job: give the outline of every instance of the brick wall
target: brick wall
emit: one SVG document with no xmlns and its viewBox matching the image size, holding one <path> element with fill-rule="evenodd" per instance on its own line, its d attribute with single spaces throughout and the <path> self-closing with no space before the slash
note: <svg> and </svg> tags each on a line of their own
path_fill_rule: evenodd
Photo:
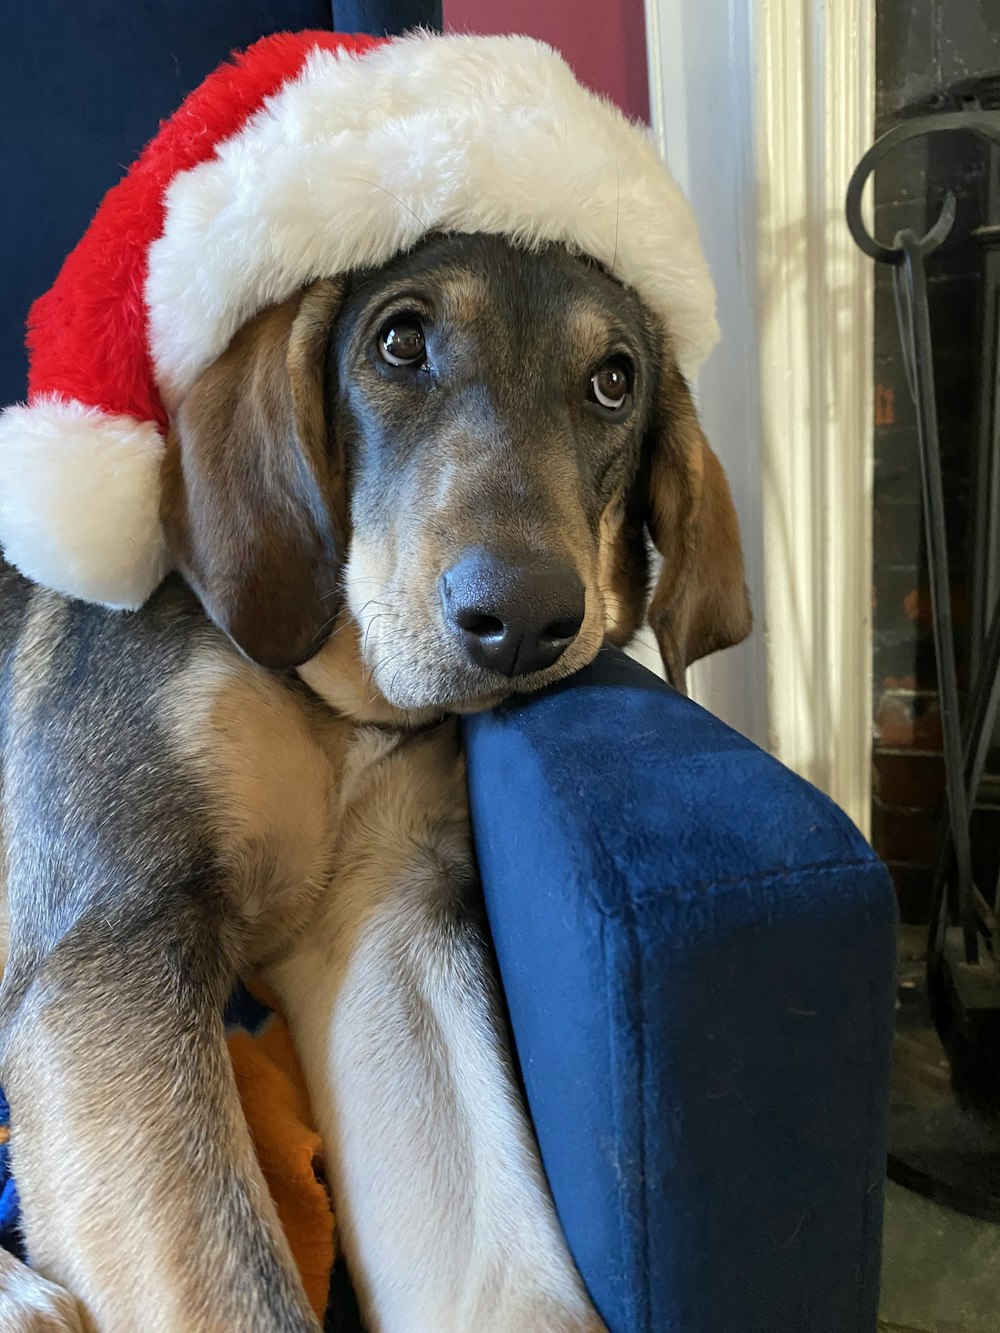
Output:
<svg viewBox="0 0 1000 1333">
<path fill-rule="evenodd" d="M 874 732 L 873 842 L 893 870 L 904 920 L 925 921 L 944 787 L 941 735 L 922 522 L 915 418 L 900 355 L 890 272 L 878 266 L 875 297 Z M 935 219 L 945 189 L 957 195 L 958 215 L 952 238 L 933 258 L 929 267 L 931 316 L 953 579 L 952 608 L 961 682 L 968 673 L 968 617 L 965 577 L 969 561 L 970 518 L 969 487 L 977 424 L 982 259 L 978 246 L 968 233 L 983 220 L 985 151 L 972 137 L 944 136 L 899 150 L 876 175 L 876 234 L 889 240 L 902 226 L 923 230 Z M 959 79 L 1000 69 L 1000 0 L 877 0 L 876 125 L 879 134 Z"/>
</svg>

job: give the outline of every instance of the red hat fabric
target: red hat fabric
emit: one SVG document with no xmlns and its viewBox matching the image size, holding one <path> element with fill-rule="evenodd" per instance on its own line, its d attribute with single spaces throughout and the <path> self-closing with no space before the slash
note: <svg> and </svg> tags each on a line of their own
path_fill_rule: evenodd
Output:
<svg viewBox="0 0 1000 1333">
<path fill-rule="evenodd" d="M 25 575 L 65 593 L 121 608 L 140 607 L 170 567 L 159 518 L 160 474 L 169 418 L 195 380 L 247 319 L 313 279 L 384 262 L 431 231 L 496 232 L 528 246 L 556 240 L 600 260 L 639 292 L 663 321 L 682 370 L 692 373 L 715 343 L 714 293 L 690 212 L 643 130 L 579 85 L 556 52 L 531 39 L 417 35 L 390 41 L 309 31 L 265 38 L 212 73 L 162 127 L 123 180 L 110 191 L 53 285 L 29 312 L 29 401 L 0 413 L 0 547 Z"/>
</svg>

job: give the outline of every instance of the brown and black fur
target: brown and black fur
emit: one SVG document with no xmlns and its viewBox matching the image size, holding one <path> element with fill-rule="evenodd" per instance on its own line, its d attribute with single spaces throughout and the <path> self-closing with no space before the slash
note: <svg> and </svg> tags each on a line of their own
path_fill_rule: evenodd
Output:
<svg viewBox="0 0 1000 1333">
<path fill-rule="evenodd" d="M 0 1074 L 13 1110 L 13 1156 L 35 1270 L 77 1299 L 73 1315 L 8 1261 L 0 1267 L 0 1324 L 4 1329 L 303 1330 L 315 1327 L 243 1124 L 223 1039 L 221 1008 L 236 978 L 262 973 L 288 1013 L 323 1132 L 341 1237 L 372 1330 L 584 1333 L 601 1328 L 565 1250 L 503 1052 L 484 949 L 470 904 L 473 865 L 454 715 L 545 684 L 586 664 L 606 637 L 624 644 L 640 626 L 647 598 L 648 532 L 665 559 L 649 613 L 670 675 L 680 685 L 688 661 L 742 637 L 749 627 L 733 506 L 663 336 L 637 298 L 597 267 L 556 248 L 528 254 L 495 237 L 437 237 L 377 272 L 324 280 L 249 323 L 194 388 L 175 419 L 165 469 L 164 522 L 177 568 L 140 613 L 123 614 L 60 598 L 0 565 L 0 862 L 10 943 L 0 996 Z M 469 547 L 571 561 L 587 589 L 581 632 L 554 667 L 510 680 L 470 663 L 440 617 L 440 574 Z M 434 341 L 434 382 L 385 372 L 372 342 L 388 310 L 422 311 Z M 596 413 L 585 392 L 594 365 L 623 348 L 635 368 L 631 403 L 619 419 Z M 493 1232 L 469 1204 L 486 1186 L 496 1191 Z"/>
</svg>

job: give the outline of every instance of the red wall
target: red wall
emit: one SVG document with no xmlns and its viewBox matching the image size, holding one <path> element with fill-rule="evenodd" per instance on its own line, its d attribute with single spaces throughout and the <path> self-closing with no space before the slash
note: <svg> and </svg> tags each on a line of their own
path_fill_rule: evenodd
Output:
<svg viewBox="0 0 1000 1333">
<path fill-rule="evenodd" d="M 632 117 L 647 120 L 649 111 L 644 28 L 643 0 L 616 0 L 615 4 L 600 0 L 443 0 L 444 28 L 480 34 L 522 33 L 544 40 L 562 52 L 582 82 L 618 103 Z"/>
</svg>

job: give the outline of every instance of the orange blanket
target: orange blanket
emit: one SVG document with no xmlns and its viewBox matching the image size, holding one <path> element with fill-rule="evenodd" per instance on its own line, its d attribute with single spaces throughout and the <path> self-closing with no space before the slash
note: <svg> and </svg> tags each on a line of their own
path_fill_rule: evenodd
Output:
<svg viewBox="0 0 1000 1333">
<path fill-rule="evenodd" d="M 322 1172 L 321 1141 L 313 1122 L 306 1088 L 287 1027 L 279 1015 L 243 998 L 228 1013 L 228 1045 L 240 1097 L 259 1160 L 311 1304 L 321 1321 L 325 1313 L 335 1253 L 334 1219 Z"/>
</svg>

